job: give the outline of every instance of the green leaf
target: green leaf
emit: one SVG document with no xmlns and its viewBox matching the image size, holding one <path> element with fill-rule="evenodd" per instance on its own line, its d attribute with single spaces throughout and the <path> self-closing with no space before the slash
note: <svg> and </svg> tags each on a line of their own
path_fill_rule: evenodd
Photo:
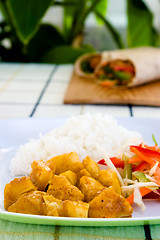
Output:
<svg viewBox="0 0 160 240">
<path fill-rule="evenodd" d="M 52 48 L 56 46 L 63 45 L 65 44 L 64 38 L 60 32 L 53 26 L 48 24 L 42 24 L 39 29 L 35 36 L 32 38 L 28 45 L 27 56 L 28 54 L 29 61 L 34 61 L 39 62 L 44 54 Z"/>
<path fill-rule="evenodd" d="M 64 5 L 64 9 L 63 22 L 65 32 L 67 32 L 72 26 L 74 20 L 75 14 L 76 10 L 77 12 L 78 6 L 77 7 L 78 3 L 78 0 L 73 0 L 72 3 L 73 4 L 68 4 L 71 1 L 67 0 L 64 0 L 64 4 L 65 4 L 67 5 Z"/>
<path fill-rule="evenodd" d="M 69 38 L 68 42 L 71 42 L 73 40 L 70 35 L 77 23 L 77 22 L 80 18 L 85 9 L 86 5 L 86 1 L 84 0 L 72 0 L 72 3 L 71 0 L 64 0 L 64 11 L 63 22 L 64 32 L 66 36 L 66 38 Z"/>
<path fill-rule="evenodd" d="M 100 0 L 98 4 L 96 5 L 95 10 L 100 13 L 101 13 L 101 14 L 105 19 L 106 11 L 107 13 L 108 0 Z M 103 20 L 96 15 L 97 22 L 100 24 L 103 24 Z"/>
<path fill-rule="evenodd" d="M 93 51 L 92 49 L 82 48 L 84 49 L 78 48 L 72 48 L 74 47 L 63 45 L 65 46 L 59 46 L 52 49 L 44 55 L 44 56 L 42 60 L 43 62 L 48 63 L 64 64 L 69 63 L 74 63 L 79 56 L 85 53 Z"/>
<path fill-rule="evenodd" d="M 114 27 L 109 21 L 109 20 L 105 18 L 97 11 L 95 11 L 95 13 L 103 22 L 106 27 L 110 32 L 111 36 L 112 34 L 113 39 L 115 42 L 118 48 L 124 48 L 124 45 L 120 35 L 116 29 Z"/>
<path fill-rule="evenodd" d="M 76 36 L 82 33 L 83 33 L 84 25 L 86 20 L 90 13 L 93 13 L 96 8 L 97 5 L 99 4 L 100 0 L 80 0 L 82 1 L 78 1 L 77 7 L 78 7 L 75 15 L 74 15 L 72 27 L 68 37 L 69 41 L 67 42 L 71 43 L 73 43 L 72 42 Z"/>
<path fill-rule="evenodd" d="M 153 27 L 153 15 L 150 10 L 145 4 L 142 0 L 127 0 L 127 5 L 128 25 L 128 45 L 129 47 L 148 46 L 156 46 L 157 44 L 158 39 L 158 35 L 156 31 Z"/>
<path fill-rule="evenodd" d="M 6 7 L 5 2 L 0 0 L 0 12 L 3 16 L 5 20 L 9 22 L 9 17 L 8 16 Z"/>
<path fill-rule="evenodd" d="M 9 14 L 10 14 L 10 18 L 12 21 L 16 30 L 17 34 L 17 35 L 24 44 L 27 44 L 29 41 L 33 36 L 37 30 L 40 23 L 41 18 L 43 17 L 46 11 L 49 7 L 52 1 L 53 0 L 6 0 Z"/>
<path fill-rule="evenodd" d="M 152 38 L 153 44 L 154 46 L 158 47 L 160 43 L 160 36 L 158 32 L 155 28 L 152 28 L 152 36 L 153 40 Z"/>
</svg>

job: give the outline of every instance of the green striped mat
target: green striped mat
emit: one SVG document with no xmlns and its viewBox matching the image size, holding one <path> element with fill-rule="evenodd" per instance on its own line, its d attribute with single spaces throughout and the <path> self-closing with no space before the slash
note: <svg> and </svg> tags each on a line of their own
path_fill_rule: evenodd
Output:
<svg viewBox="0 0 160 240">
<path fill-rule="evenodd" d="M 51 239 L 58 240 L 86 240 L 90 239 L 94 240 L 98 239 L 105 240 L 107 239 L 114 240 L 144 239 L 151 240 L 153 239 L 156 240 L 160 239 L 160 225 L 146 226 L 122 227 L 79 227 L 57 226 L 37 225 L 17 223 L 4 220 L 0 220 L 0 240 L 8 240 L 12 239 L 16 240 L 23 239 L 30 240 L 28 239 L 35 240 L 53 240 Z"/>
</svg>

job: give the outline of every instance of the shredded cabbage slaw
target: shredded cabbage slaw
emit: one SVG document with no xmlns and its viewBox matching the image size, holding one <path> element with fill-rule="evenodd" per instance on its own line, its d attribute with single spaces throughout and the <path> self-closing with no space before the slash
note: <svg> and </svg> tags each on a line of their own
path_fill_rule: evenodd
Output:
<svg viewBox="0 0 160 240">
<path fill-rule="evenodd" d="M 160 149 L 153 135 L 152 137 L 155 144 L 154 146 L 149 146 L 145 144 L 141 143 L 141 144 L 137 146 L 133 145 L 130 146 L 130 152 L 132 153 L 132 157 L 129 157 L 126 155 L 124 153 L 121 159 L 116 157 L 110 158 L 105 154 L 103 159 L 102 159 L 97 163 L 101 165 L 106 165 L 107 167 L 112 169 L 116 171 L 119 180 L 121 185 L 122 190 L 122 194 L 131 205 L 134 203 L 137 204 L 144 211 L 145 207 L 143 200 L 144 198 L 153 199 L 160 199 Z"/>
</svg>

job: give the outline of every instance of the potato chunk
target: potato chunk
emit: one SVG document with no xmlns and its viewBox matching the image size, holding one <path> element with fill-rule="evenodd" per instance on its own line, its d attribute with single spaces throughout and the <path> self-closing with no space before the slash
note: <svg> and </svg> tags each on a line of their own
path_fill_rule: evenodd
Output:
<svg viewBox="0 0 160 240">
<path fill-rule="evenodd" d="M 72 185 L 76 186 L 77 182 L 77 174 L 69 170 L 67 171 L 62 173 L 58 176 L 62 176 L 66 177 L 67 181 L 68 179 L 69 181 Z"/>
<path fill-rule="evenodd" d="M 50 164 L 51 165 L 55 164 L 56 166 L 55 174 L 57 174 L 57 175 L 68 170 L 70 170 L 76 173 L 77 172 L 84 168 L 83 164 L 81 163 L 79 158 L 76 152 L 69 152 L 71 153 L 62 154 L 64 155 L 59 155 L 47 161 L 47 164 L 50 168 Z"/>
<path fill-rule="evenodd" d="M 88 216 L 88 214 L 89 204 L 81 201 L 75 201 L 65 200 L 63 203 L 64 216 L 67 217 L 72 217 L 87 218 Z"/>
<path fill-rule="evenodd" d="M 80 180 L 80 181 L 78 186 L 80 190 L 81 190 L 85 197 L 85 201 L 88 202 L 92 200 L 94 198 L 98 191 L 101 191 L 104 187 L 104 186 L 93 178 L 91 177 L 83 176 Z"/>
<path fill-rule="evenodd" d="M 32 191 L 38 189 L 34 185 L 30 177 L 23 177 L 19 178 L 16 178 L 6 185 L 4 189 L 4 208 L 7 210 L 9 206 L 13 204 L 21 195 L 27 192 Z"/>
<path fill-rule="evenodd" d="M 55 198 L 51 195 L 46 194 L 46 195 L 43 196 L 44 203 L 43 206 L 43 214 L 49 216 L 61 216 L 65 215 L 63 213 L 63 202 L 60 200 Z"/>
<path fill-rule="evenodd" d="M 133 209 L 124 197 L 118 194 L 114 191 L 113 187 L 108 187 L 110 188 L 104 188 L 100 193 L 100 194 L 95 197 L 89 204 L 89 217 L 92 218 L 111 218 L 128 217 L 132 215 Z"/>
<path fill-rule="evenodd" d="M 12 212 L 28 214 L 43 215 L 43 199 L 42 197 L 47 194 L 45 192 L 37 191 L 31 191 L 33 192 L 26 193 L 20 196 L 16 202 L 11 205 L 8 209 L 8 211 Z"/>
<path fill-rule="evenodd" d="M 110 169 L 106 170 L 103 170 L 99 171 L 99 173 L 97 179 L 102 185 L 107 187 L 112 186 L 117 193 L 120 194 L 121 194 L 121 188 L 120 183 L 118 179 L 117 174 L 116 172 Z"/>
<path fill-rule="evenodd" d="M 62 200 L 68 200 L 75 201 L 79 200 L 83 201 L 84 200 L 84 196 L 82 192 L 76 187 L 71 184 L 64 176 L 60 176 L 54 175 L 48 188 L 47 193 L 54 196 L 54 197 L 59 199 Z"/>
<path fill-rule="evenodd" d="M 52 170 L 48 167 L 46 163 L 45 163 L 41 160 L 37 161 L 33 161 L 31 166 L 32 170 L 31 169 L 30 175 L 29 175 L 34 184 L 38 189 L 38 190 L 45 191 L 45 189 L 51 179 L 53 174 Z"/>
<path fill-rule="evenodd" d="M 100 169 L 97 163 L 88 156 L 84 159 L 83 159 L 82 163 L 87 171 L 89 172 L 92 177 L 96 179 L 97 176 L 99 171 L 100 171 Z"/>
</svg>

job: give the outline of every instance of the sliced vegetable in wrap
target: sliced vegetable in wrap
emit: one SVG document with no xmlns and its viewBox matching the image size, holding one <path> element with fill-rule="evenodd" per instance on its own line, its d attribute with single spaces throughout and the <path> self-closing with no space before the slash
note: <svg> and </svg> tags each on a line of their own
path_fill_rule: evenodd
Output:
<svg viewBox="0 0 160 240">
<path fill-rule="evenodd" d="M 112 61 L 108 61 L 103 64 L 102 65 L 96 72 L 96 76 L 99 81 L 100 81 L 102 85 L 107 86 L 115 86 L 115 85 L 119 86 L 123 86 L 129 84 L 132 80 L 135 75 L 135 69 L 132 63 L 128 60 L 114 60 Z"/>
<path fill-rule="evenodd" d="M 111 87 L 116 86 L 134 87 L 154 81 L 160 79 L 160 49 L 152 47 L 139 47 L 141 48 L 125 49 L 121 50 L 105 51 L 101 53 L 97 53 L 97 62 L 96 59 L 96 54 L 89 54 L 86 56 L 82 56 L 76 63 L 75 69 L 77 74 L 82 77 L 92 78 L 99 81 L 97 82 L 103 86 Z M 97 63 L 92 67 L 92 61 Z M 86 71 L 86 65 L 89 66 Z"/>
</svg>

